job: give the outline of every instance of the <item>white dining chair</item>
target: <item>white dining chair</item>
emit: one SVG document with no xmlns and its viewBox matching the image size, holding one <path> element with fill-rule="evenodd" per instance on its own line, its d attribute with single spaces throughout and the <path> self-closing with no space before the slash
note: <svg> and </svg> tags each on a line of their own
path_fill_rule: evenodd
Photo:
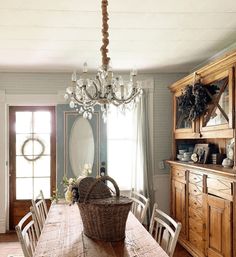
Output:
<svg viewBox="0 0 236 257">
<path fill-rule="evenodd" d="M 31 211 L 25 215 L 15 227 L 18 238 L 22 248 L 23 253 L 25 257 L 32 257 L 34 253 L 39 237 L 39 230 L 33 208 L 31 206 Z"/>
<path fill-rule="evenodd" d="M 34 199 L 32 199 L 32 205 L 34 209 L 35 214 L 37 219 L 38 224 L 40 233 L 41 233 L 42 230 L 47 217 L 48 211 L 46 203 L 42 190 L 40 190 L 40 192 L 38 196 Z"/>
<path fill-rule="evenodd" d="M 158 243 L 165 251 L 168 255 L 168 256 L 172 257 L 175 249 L 178 238 L 181 228 L 181 223 L 175 221 L 169 216 L 165 213 L 159 209 L 157 203 L 155 203 L 153 209 L 150 225 L 149 231 L 150 233 L 155 239 Z"/>
<path fill-rule="evenodd" d="M 149 205 L 150 200 L 141 194 L 137 192 L 132 189 L 131 194 L 130 192 L 130 197 L 133 201 L 131 208 L 131 211 L 140 222 L 143 223 L 146 216 Z"/>
</svg>

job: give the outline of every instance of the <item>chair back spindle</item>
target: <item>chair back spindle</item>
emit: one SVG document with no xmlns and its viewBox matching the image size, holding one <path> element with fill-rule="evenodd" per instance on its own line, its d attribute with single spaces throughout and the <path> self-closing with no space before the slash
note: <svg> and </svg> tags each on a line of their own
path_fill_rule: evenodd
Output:
<svg viewBox="0 0 236 257">
<path fill-rule="evenodd" d="M 40 190 L 40 192 L 38 196 L 34 199 L 32 199 L 32 203 L 35 213 L 35 214 L 38 224 L 40 232 L 40 234 L 42 230 L 47 217 L 48 211 L 46 203 L 42 190 Z"/>
<path fill-rule="evenodd" d="M 33 212 L 30 212 L 24 216 L 20 221 L 16 227 L 15 227 L 17 235 L 23 251 L 25 257 L 32 257 L 34 253 L 39 237 L 39 230 L 36 220 L 35 222 L 35 218 L 32 213 Z"/>
<path fill-rule="evenodd" d="M 147 198 L 141 194 L 137 192 L 132 189 L 130 196 L 130 197 L 133 201 L 133 203 L 131 209 L 132 212 L 138 220 L 142 223 L 144 222 L 149 205 L 149 198 Z"/>
<path fill-rule="evenodd" d="M 149 231 L 150 233 L 155 239 L 158 243 L 165 251 L 168 255 L 168 256 L 172 257 L 175 249 L 178 238 L 181 228 L 181 223 L 177 222 L 176 222 L 169 216 L 158 208 L 158 206 L 155 202 L 153 209 L 150 226 Z"/>
</svg>

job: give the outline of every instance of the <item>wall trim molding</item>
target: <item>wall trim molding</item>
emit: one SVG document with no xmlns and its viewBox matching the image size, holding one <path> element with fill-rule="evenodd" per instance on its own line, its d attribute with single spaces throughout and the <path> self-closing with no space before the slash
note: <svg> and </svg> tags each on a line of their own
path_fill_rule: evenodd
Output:
<svg viewBox="0 0 236 257">
<path fill-rule="evenodd" d="M 0 143 L 1 141 L 0 147 L 0 151 L 2 154 L 0 157 L 0 185 L 1 183 L 0 192 L 0 207 L 1 211 L 0 224 L 0 233 L 4 233 L 9 227 L 9 168 L 6 164 L 9 160 L 8 152 L 9 150 L 8 137 L 9 139 L 8 128 L 8 121 L 9 117 L 8 114 L 8 110 L 9 106 L 56 106 L 59 102 L 58 98 L 58 94 L 6 94 L 4 90 L 0 90 L 0 132 L 1 136 Z"/>
<path fill-rule="evenodd" d="M 154 90 L 154 78 L 151 78 L 147 79 L 142 79 L 144 80 L 140 79 L 141 83 L 141 87 L 144 89 L 147 89 Z"/>
</svg>

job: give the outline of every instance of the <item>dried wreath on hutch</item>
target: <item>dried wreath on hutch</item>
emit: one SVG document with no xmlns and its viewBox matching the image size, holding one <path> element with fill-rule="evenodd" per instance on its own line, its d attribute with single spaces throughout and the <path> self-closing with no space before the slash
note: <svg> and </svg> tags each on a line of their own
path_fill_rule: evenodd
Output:
<svg viewBox="0 0 236 257">
<path fill-rule="evenodd" d="M 178 109 L 181 113 L 184 119 L 190 120 L 193 121 L 202 115 L 207 109 L 208 104 L 212 101 L 212 97 L 216 92 L 218 87 L 214 85 L 206 86 L 203 84 L 199 82 L 198 82 L 193 85 L 187 85 L 183 91 L 180 97 L 178 97 Z"/>
</svg>

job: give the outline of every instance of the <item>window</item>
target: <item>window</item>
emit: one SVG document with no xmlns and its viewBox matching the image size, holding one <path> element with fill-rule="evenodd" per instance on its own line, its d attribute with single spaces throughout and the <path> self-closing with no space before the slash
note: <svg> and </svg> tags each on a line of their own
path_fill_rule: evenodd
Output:
<svg viewBox="0 0 236 257">
<path fill-rule="evenodd" d="M 108 116 L 107 125 L 108 151 L 108 175 L 115 179 L 121 190 L 130 190 L 132 187 L 132 182 L 134 174 L 134 170 L 136 163 L 137 141 L 137 135 L 136 131 L 137 127 L 135 120 L 136 110 L 127 111 L 125 115 L 120 112 L 116 107 L 111 106 L 111 111 Z"/>
</svg>

